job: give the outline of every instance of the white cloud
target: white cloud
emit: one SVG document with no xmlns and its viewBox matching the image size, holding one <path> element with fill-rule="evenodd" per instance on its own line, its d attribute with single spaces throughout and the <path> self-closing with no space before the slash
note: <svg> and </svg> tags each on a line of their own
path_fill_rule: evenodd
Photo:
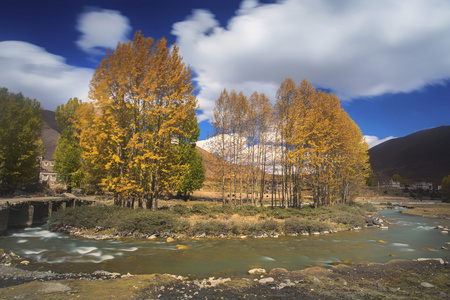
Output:
<svg viewBox="0 0 450 300">
<path fill-rule="evenodd" d="M 368 144 L 369 148 L 371 148 L 387 141 L 393 139 L 397 138 L 396 137 L 390 136 L 383 139 L 380 139 L 376 136 L 365 135 L 364 137 L 367 144 Z"/>
<path fill-rule="evenodd" d="M 91 54 L 104 54 L 104 52 L 99 49 L 115 48 L 118 42 L 122 42 L 128 40 L 128 36 L 132 28 L 131 27 L 128 18 L 124 16 L 118 11 L 103 9 L 99 10 L 86 12 L 80 15 L 76 28 L 82 34 L 76 42 L 77 46 L 81 48 L 84 51 Z"/>
<path fill-rule="evenodd" d="M 197 75 L 196 80 L 200 89 L 198 97 L 200 106 L 204 114 L 199 117 L 199 121 L 211 118 L 214 102 L 223 88 L 241 90 L 249 95 L 254 90 L 265 93 L 273 100 L 277 89 L 284 78 L 290 77 L 299 83 L 304 77 L 317 86 L 330 89 L 343 99 L 413 91 L 430 84 L 438 83 L 450 76 L 450 40 L 447 35 L 450 30 L 450 0 L 411 0 L 405 1 L 383 0 L 374 1 L 370 0 L 280 0 L 274 4 L 261 4 L 254 0 L 244 0 L 236 14 L 229 22 L 226 28 L 222 27 L 210 12 L 196 9 L 185 21 L 174 24 L 172 33 L 176 35 L 181 54 Z"/>
<path fill-rule="evenodd" d="M 70 97 L 77 97 L 83 100 L 87 100 L 89 86 L 94 70 L 85 68 L 80 68 L 68 65 L 63 57 L 49 53 L 44 49 L 35 45 L 26 42 L 16 41 L 4 41 L 0 43 L 0 85 L 7 88 L 11 92 L 21 92 L 24 96 L 38 100 L 45 109 L 54 110 L 56 106 L 65 103 Z"/>
</svg>

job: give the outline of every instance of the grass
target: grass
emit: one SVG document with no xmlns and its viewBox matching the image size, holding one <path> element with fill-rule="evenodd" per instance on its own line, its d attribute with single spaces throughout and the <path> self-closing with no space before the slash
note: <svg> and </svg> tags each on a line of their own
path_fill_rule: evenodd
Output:
<svg viewBox="0 0 450 300">
<path fill-rule="evenodd" d="M 196 203 L 190 206 L 178 204 L 171 207 L 165 207 L 158 211 L 125 208 L 110 206 L 84 206 L 62 210 L 53 213 L 49 219 L 48 224 L 50 229 L 55 230 L 69 226 L 96 232 L 98 234 L 115 232 L 127 234 L 161 235 L 165 236 L 182 235 L 195 237 L 200 235 L 213 236 L 225 235 L 229 236 L 269 234 L 296 234 L 318 232 L 333 229 L 339 229 L 356 227 L 364 224 L 363 216 L 368 207 L 357 204 L 315 208 L 307 207 L 302 209 L 271 207 L 244 206 L 236 208 L 232 206 L 213 205 L 209 203 Z"/>
</svg>

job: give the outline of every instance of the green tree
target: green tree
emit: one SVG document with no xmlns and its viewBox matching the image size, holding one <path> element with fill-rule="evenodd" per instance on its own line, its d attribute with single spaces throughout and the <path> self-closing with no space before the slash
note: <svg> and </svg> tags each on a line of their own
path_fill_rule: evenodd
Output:
<svg viewBox="0 0 450 300">
<path fill-rule="evenodd" d="M 450 200 L 450 175 L 444 177 L 441 183 L 441 193 L 444 198 L 445 199 Z"/>
<path fill-rule="evenodd" d="M 187 200 L 192 192 L 201 188 L 205 179 L 205 175 L 206 169 L 203 163 L 203 160 L 200 154 L 194 145 L 184 147 L 181 161 L 189 165 L 189 169 L 182 182 L 179 186 L 177 190 L 178 195 L 182 197 Z"/>
<path fill-rule="evenodd" d="M 39 157 L 43 152 L 42 140 L 40 140 L 42 120 L 42 110 L 39 102 L 34 99 L 30 99 L 20 94 L 11 93 L 5 88 L 1 88 L 0 91 L 0 187 L 0 193 L 10 193 L 15 190 L 25 188 L 32 183 L 37 183 L 39 172 Z"/>
<path fill-rule="evenodd" d="M 78 133 L 75 125 L 76 121 L 76 115 L 79 108 L 83 105 L 82 101 L 76 98 L 71 98 L 64 104 L 58 106 L 55 112 L 55 118 L 61 131 L 62 129 L 54 155 L 55 163 L 54 169 L 57 173 L 58 179 L 66 184 L 68 192 L 71 192 L 73 187 L 79 187 L 83 178 L 81 168 L 81 157 L 82 151 L 77 137 Z"/>
<path fill-rule="evenodd" d="M 401 176 L 399 174 L 395 174 L 392 176 L 392 180 L 395 182 L 396 182 L 400 183 L 402 180 Z"/>
</svg>

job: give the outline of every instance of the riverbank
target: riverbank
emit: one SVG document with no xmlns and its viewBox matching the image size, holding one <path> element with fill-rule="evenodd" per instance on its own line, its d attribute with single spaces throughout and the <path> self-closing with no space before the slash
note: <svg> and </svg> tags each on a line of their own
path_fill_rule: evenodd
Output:
<svg viewBox="0 0 450 300">
<path fill-rule="evenodd" d="M 140 238 L 153 239 L 158 237 L 167 239 L 178 238 L 191 238 L 218 237 L 223 238 L 236 237 L 240 238 L 247 237 L 276 237 L 284 235 L 290 236 L 332 233 L 338 231 L 360 229 L 369 223 L 375 227 L 383 225 L 379 222 L 371 224 L 374 218 L 369 216 L 375 213 L 374 206 L 357 204 L 315 208 L 305 207 L 300 210 L 292 208 L 244 206 L 238 208 L 210 203 L 195 203 L 191 205 L 176 205 L 162 209 L 156 212 L 142 209 L 135 210 L 127 208 L 94 206 L 87 206 L 61 210 L 52 214 L 48 223 L 50 230 L 92 239 Z"/>
<path fill-rule="evenodd" d="M 124 275 L 102 271 L 98 271 L 91 274 L 59 274 L 48 272 L 25 271 L 14 267 L 0 266 L 0 299 L 75 299 L 150 299 L 264 299 L 268 298 L 307 299 L 374 299 L 385 298 L 408 299 L 448 299 L 450 278 L 449 264 L 441 259 L 419 259 L 414 261 L 408 260 L 396 260 L 383 264 L 363 262 L 355 265 L 338 265 L 329 269 L 314 267 L 299 271 L 290 271 L 278 268 L 268 271 L 261 269 L 250 270 L 248 275 L 231 278 L 193 278 L 164 274 L 134 275 Z"/>
<path fill-rule="evenodd" d="M 407 210 L 403 210 L 402 213 L 426 217 L 437 218 L 442 219 L 446 219 L 450 220 L 450 203 L 432 203 L 434 204 L 426 203 L 417 203 L 413 204 L 406 204 L 401 206 L 407 208 Z"/>
</svg>

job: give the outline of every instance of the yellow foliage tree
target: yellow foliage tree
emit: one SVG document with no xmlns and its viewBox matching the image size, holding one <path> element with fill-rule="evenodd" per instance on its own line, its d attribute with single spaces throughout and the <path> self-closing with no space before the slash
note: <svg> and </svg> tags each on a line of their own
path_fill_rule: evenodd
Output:
<svg viewBox="0 0 450 300">
<path fill-rule="evenodd" d="M 152 38 L 145 38 L 138 30 L 132 41 L 118 44 L 116 50 L 108 52 L 96 70 L 91 81 L 89 97 L 94 101 L 80 109 L 78 125 L 80 130 L 80 143 L 83 148 L 83 156 L 84 169 L 91 174 L 101 178 L 101 184 L 107 189 L 114 192 L 115 203 L 121 206 L 157 208 L 157 200 L 164 191 L 175 190 L 180 184 L 188 171 L 188 165 L 181 162 L 180 158 L 181 148 L 188 147 L 198 139 L 198 124 L 194 121 L 197 102 L 193 93 L 194 88 L 191 82 L 191 69 L 183 64 L 176 44 L 170 51 L 164 38 L 155 43 Z"/>
</svg>

